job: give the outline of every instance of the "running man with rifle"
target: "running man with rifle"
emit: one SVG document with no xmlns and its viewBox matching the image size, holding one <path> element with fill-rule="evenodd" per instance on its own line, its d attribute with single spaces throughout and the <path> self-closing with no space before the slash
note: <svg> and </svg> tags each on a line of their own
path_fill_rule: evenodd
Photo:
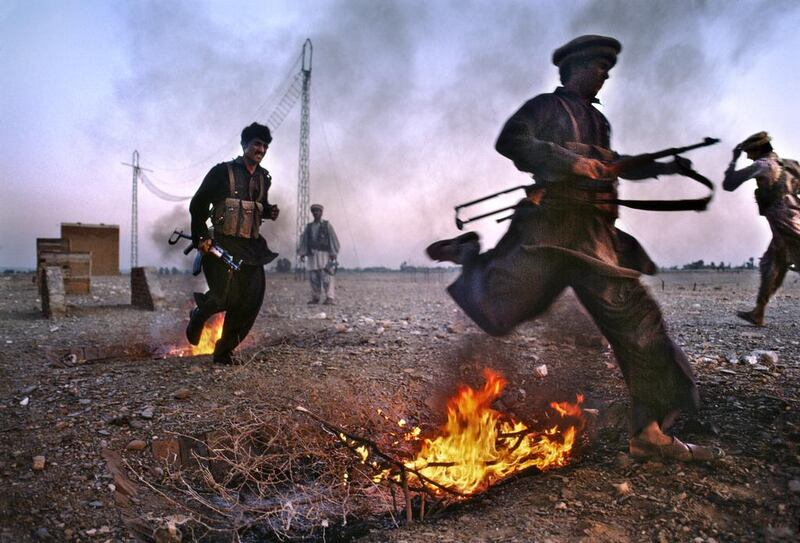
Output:
<svg viewBox="0 0 800 543">
<path fill-rule="evenodd" d="M 755 196 L 759 214 L 766 218 L 772 232 L 772 239 L 759 264 L 761 280 L 755 306 L 751 311 L 737 311 L 737 316 L 758 327 L 763 326 L 766 307 L 770 299 L 781 285 L 791 265 L 800 268 L 800 165 L 797 161 L 781 158 L 774 152 L 769 134 L 762 131 L 750 136 L 734 148 L 733 157 L 725 173 L 723 188 L 727 191 L 735 190 L 746 181 L 755 178 L 757 185 Z M 743 151 L 753 164 L 736 171 L 736 163 Z"/>
<path fill-rule="evenodd" d="M 272 181 L 269 172 L 260 166 L 272 139 L 270 128 L 253 122 L 241 132 L 242 155 L 232 161 L 216 165 L 209 171 L 190 203 L 192 242 L 203 254 L 202 266 L 209 288 L 208 292 L 193 294 L 197 307 L 192 310 L 186 332 L 187 340 L 194 345 L 198 344 L 206 320 L 212 315 L 222 311 L 226 312 L 222 334 L 214 348 L 214 361 L 223 364 L 233 364 L 232 352 L 247 335 L 255 321 L 264 299 L 265 287 L 264 266 L 279 255 L 270 250 L 264 237 L 260 235 L 259 228 L 263 219 L 277 220 L 279 213 L 278 206 L 269 204 L 268 193 Z M 239 266 L 238 270 L 211 252 L 216 247 L 228 253 Z M 209 231 L 207 223 L 210 217 L 214 231 Z"/>
<path fill-rule="evenodd" d="M 690 171 L 691 162 L 679 156 L 667 163 L 644 161 L 623 172 L 612 162 L 620 157 L 610 150 L 610 124 L 593 105 L 622 47 L 615 38 L 589 35 L 576 38 L 553 52 L 553 63 L 558 66 L 563 86 L 550 93 L 538 95 L 523 105 L 506 123 L 495 145 L 498 152 L 512 160 L 518 169 L 533 174 L 537 182 L 512 217 L 509 229 L 494 249 L 481 254 L 477 233 L 469 233 L 430 245 L 426 251 L 433 260 L 454 262 L 463 265 L 461 276 L 448 288 L 450 295 L 485 332 L 496 336 L 508 334 L 516 325 L 542 314 L 567 287 L 571 287 L 613 348 L 631 396 L 630 453 L 638 458 L 666 458 L 684 461 L 715 459 L 722 454 L 718 449 L 688 444 L 664 433 L 680 412 L 697 409 L 699 401 L 694 377 L 685 355 L 669 337 L 658 305 L 638 279 L 641 273 L 654 274 L 657 268 L 634 237 L 614 227 L 619 206 L 627 203 L 617 198 L 617 175 L 637 179 Z M 672 209 L 703 209 L 707 199 L 699 205 Z"/>
</svg>

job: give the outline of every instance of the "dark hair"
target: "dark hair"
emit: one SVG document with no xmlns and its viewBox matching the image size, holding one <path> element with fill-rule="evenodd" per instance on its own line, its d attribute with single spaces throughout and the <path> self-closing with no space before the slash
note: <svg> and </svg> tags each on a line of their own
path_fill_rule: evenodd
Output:
<svg viewBox="0 0 800 543">
<path fill-rule="evenodd" d="M 242 145 L 245 145 L 254 139 L 258 138 L 268 144 L 272 141 L 271 130 L 266 126 L 254 122 L 243 129 L 241 135 L 241 141 Z"/>
</svg>

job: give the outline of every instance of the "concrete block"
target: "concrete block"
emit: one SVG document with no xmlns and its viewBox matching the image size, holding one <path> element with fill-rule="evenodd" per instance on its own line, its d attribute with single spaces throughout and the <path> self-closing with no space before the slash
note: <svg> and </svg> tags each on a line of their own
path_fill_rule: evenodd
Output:
<svg viewBox="0 0 800 543">
<path fill-rule="evenodd" d="M 66 316 L 66 298 L 63 273 L 61 267 L 57 266 L 47 266 L 42 269 L 41 286 L 41 297 L 42 311 L 44 316 L 51 319 Z"/>
<path fill-rule="evenodd" d="M 135 267 L 131 269 L 131 305 L 144 309 L 150 310 L 154 310 L 163 308 L 165 304 L 165 296 L 160 284 L 158 277 L 157 270 L 152 267 Z"/>
</svg>

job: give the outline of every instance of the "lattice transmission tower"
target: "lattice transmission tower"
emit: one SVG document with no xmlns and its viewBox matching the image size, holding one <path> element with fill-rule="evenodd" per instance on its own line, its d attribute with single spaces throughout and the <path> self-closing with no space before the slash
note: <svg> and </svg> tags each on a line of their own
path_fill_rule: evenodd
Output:
<svg viewBox="0 0 800 543">
<path fill-rule="evenodd" d="M 142 171 L 153 171 L 140 167 L 138 150 L 134 150 L 132 156 L 131 163 L 121 163 L 131 167 L 133 172 L 132 177 L 132 202 L 131 225 L 131 255 L 130 264 L 131 268 L 138 266 L 138 190 L 137 183 Z"/>
<path fill-rule="evenodd" d="M 309 180 L 310 175 L 309 168 L 310 113 L 310 89 L 313 46 L 308 38 L 303 45 L 301 70 L 302 80 L 301 109 L 299 153 L 298 185 L 297 194 L 297 210 L 294 270 L 301 270 L 300 258 L 296 251 L 305 227 L 309 220 L 310 191 Z"/>
</svg>

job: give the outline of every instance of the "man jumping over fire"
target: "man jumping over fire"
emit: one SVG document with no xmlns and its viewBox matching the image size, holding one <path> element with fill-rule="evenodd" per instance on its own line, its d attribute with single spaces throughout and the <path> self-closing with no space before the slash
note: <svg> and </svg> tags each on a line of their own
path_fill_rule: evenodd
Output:
<svg viewBox="0 0 800 543">
<path fill-rule="evenodd" d="M 614 227 L 618 205 L 625 203 L 617 199 L 617 177 L 640 179 L 659 175 L 690 172 L 691 162 L 678 156 L 669 164 L 652 161 L 631 171 L 620 172 L 613 161 L 619 156 L 610 151 L 610 124 L 593 105 L 622 47 L 614 38 L 590 35 L 578 37 L 554 51 L 552 61 L 558 68 L 563 87 L 535 97 L 523 105 L 504 125 L 495 147 L 522 171 L 533 174 L 536 181 L 514 213 L 508 231 L 495 248 L 480 255 L 479 235 L 471 232 L 430 245 L 426 250 L 431 259 L 462 264 L 462 275 L 448 288 L 450 295 L 485 332 L 497 336 L 509 333 L 515 326 L 544 312 L 564 289 L 570 286 L 614 349 L 631 397 L 631 436 L 628 447 L 633 457 L 674 459 L 682 461 L 713 460 L 723 454 L 719 449 L 684 443 L 665 433 L 680 411 L 697 409 L 699 401 L 695 381 L 686 357 L 668 335 L 658 305 L 638 279 L 640 273 L 654 274 L 655 266 L 636 239 Z"/>
<path fill-rule="evenodd" d="M 223 364 L 233 364 L 231 353 L 247 335 L 255 321 L 263 301 L 265 290 L 264 266 L 279 255 L 270 250 L 264 238 L 258 233 L 263 218 L 278 219 L 279 207 L 268 202 L 268 192 L 271 185 L 271 177 L 268 171 L 260 166 L 272 139 L 268 126 L 253 123 L 242 130 L 241 139 L 243 155 L 232 161 L 216 165 L 209 171 L 190 203 L 192 239 L 194 246 L 203 253 L 202 268 L 209 287 L 209 292 L 193 294 L 198 307 L 191 311 L 186 333 L 188 341 L 194 345 L 198 344 L 206 320 L 212 315 L 222 311 L 226 312 L 222 334 L 214 348 L 214 361 Z M 209 252 L 215 243 L 242 263 L 239 270 L 232 270 Z M 211 217 L 214 232 L 209 232 L 206 222 Z"/>
</svg>

